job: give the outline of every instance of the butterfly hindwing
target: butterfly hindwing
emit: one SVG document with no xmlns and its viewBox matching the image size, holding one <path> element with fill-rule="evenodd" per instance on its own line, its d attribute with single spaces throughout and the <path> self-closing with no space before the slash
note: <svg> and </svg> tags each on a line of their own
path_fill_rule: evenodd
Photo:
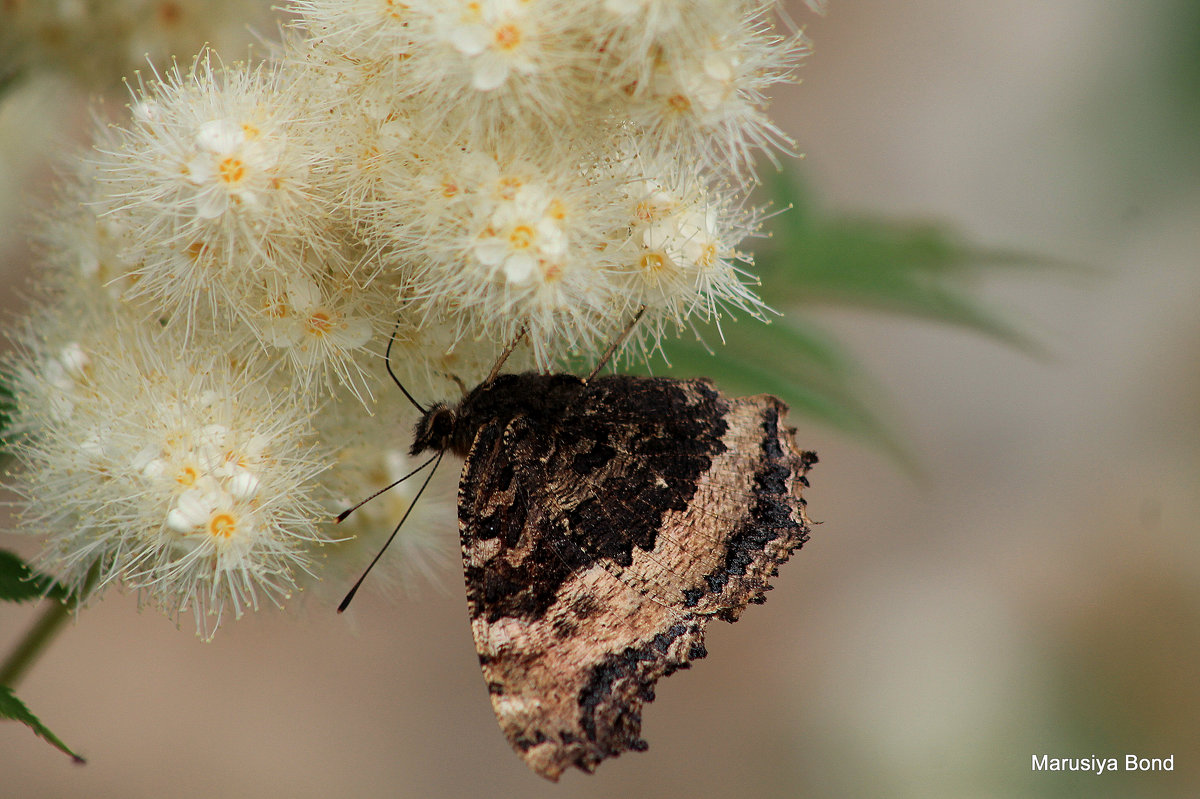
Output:
<svg viewBox="0 0 1200 799">
<path fill-rule="evenodd" d="M 554 780 L 570 765 L 590 771 L 604 758 L 646 747 L 640 736 L 641 706 L 652 699 L 655 681 L 705 654 L 702 632 L 713 614 L 733 621 L 749 602 L 760 601 L 772 573 L 805 538 L 808 528 L 800 492 L 813 457 L 796 450 L 790 432 L 778 425 L 785 407 L 771 396 L 726 400 L 706 380 L 678 381 L 656 378 L 606 377 L 585 381 L 567 376 L 508 375 L 464 401 L 459 418 L 477 430 L 460 481 L 460 528 L 472 629 L 497 718 L 510 743 L 535 771 Z"/>
</svg>

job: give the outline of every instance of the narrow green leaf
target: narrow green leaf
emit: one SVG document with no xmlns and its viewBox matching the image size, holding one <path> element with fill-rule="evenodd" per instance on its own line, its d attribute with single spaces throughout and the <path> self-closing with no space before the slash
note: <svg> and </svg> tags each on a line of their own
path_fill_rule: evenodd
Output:
<svg viewBox="0 0 1200 799">
<path fill-rule="evenodd" d="M 1036 345 L 1019 329 L 970 295 L 978 281 L 1000 266 L 1033 266 L 1039 261 L 1025 254 L 971 247 L 938 226 L 922 223 L 899 223 L 881 220 L 821 217 L 798 181 L 783 171 L 772 180 L 770 187 L 775 203 L 790 209 L 774 219 L 770 241 L 756 249 L 755 271 L 768 289 L 764 295 L 775 307 L 792 307 L 817 301 L 881 309 L 963 326 L 1026 350 L 1037 351 Z"/>
<path fill-rule="evenodd" d="M 17 602 L 24 602 L 45 597 L 57 600 L 66 600 L 67 591 L 51 577 L 33 570 L 15 554 L 7 550 L 0 550 L 0 601 Z"/>
<path fill-rule="evenodd" d="M 9 686 L 0 685 L 0 718 L 15 720 L 25 724 L 37 735 L 58 749 L 71 757 L 74 762 L 82 765 L 86 762 L 83 758 L 73 752 L 36 717 L 29 710 L 15 695 Z"/>
</svg>

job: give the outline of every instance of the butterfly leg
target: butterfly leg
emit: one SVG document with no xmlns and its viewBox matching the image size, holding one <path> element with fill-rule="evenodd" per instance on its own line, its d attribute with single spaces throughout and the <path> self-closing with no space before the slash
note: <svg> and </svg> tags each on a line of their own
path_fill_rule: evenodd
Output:
<svg viewBox="0 0 1200 799">
<path fill-rule="evenodd" d="M 641 305 L 630 322 L 620 335 L 615 339 L 599 360 L 596 366 L 588 376 L 584 378 L 585 382 L 595 377 L 608 362 L 619 348 L 623 344 L 646 311 L 646 305 Z"/>
</svg>

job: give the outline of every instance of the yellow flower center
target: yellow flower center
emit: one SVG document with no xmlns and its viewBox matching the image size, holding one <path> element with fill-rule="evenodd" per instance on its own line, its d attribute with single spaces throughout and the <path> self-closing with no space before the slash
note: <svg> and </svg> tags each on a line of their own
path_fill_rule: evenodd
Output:
<svg viewBox="0 0 1200 799">
<path fill-rule="evenodd" d="M 510 51 L 514 49 L 520 44 L 522 37 L 520 29 L 514 24 L 509 23 L 501 26 L 496 29 L 494 33 L 494 38 L 498 49 L 503 50 Z"/>
<path fill-rule="evenodd" d="M 246 169 L 244 163 L 239 159 L 231 156 L 222 160 L 218 168 L 220 179 L 227 183 L 235 183 L 241 181 L 245 176 Z"/>
<path fill-rule="evenodd" d="M 209 533 L 215 537 L 230 538 L 236 531 L 236 520 L 231 514 L 225 513 L 220 513 L 215 515 L 210 519 L 209 526 Z"/>
<path fill-rule="evenodd" d="M 528 225 L 519 225 L 512 229 L 509 238 L 510 244 L 513 249 L 526 249 L 532 245 L 534 237 L 534 232 Z"/>
<path fill-rule="evenodd" d="M 676 94 L 671 96 L 667 99 L 667 103 L 670 108 L 677 112 L 685 112 L 689 110 L 691 106 L 690 100 L 686 97 L 680 94 Z"/>
<path fill-rule="evenodd" d="M 267 317 L 277 319 L 286 318 L 289 314 L 289 308 L 286 302 L 280 297 L 268 297 L 263 303 L 263 309 Z"/>
<path fill-rule="evenodd" d="M 642 270 L 651 273 L 657 273 L 663 271 L 666 266 L 666 261 L 661 253 L 651 252 L 643 255 L 640 260 L 640 266 Z"/>
<path fill-rule="evenodd" d="M 184 486 L 191 486 L 196 482 L 198 475 L 197 470 L 191 466 L 185 466 L 176 477 L 176 482 Z"/>
<path fill-rule="evenodd" d="M 329 333 L 333 325 L 333 321 L 331 316 L 327 311 L 319 310 L 309 315 L 306 325 L 308 332 L 315 335 L 321 336 Z"/>
<path fill-rule="evenodd" d="M 518 189 L 522 186 L 523 182 L 519 177 L 505 177 L 498 180 L 499 190 L 498 195 L 503 199 L 510 200 L 514 198 Z"/>
</svg>

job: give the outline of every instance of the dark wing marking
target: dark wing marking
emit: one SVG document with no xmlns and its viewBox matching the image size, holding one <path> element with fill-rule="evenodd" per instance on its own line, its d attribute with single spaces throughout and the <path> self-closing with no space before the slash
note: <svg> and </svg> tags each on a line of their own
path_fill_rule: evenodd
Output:
<svg viewBox="0 0 1200 799">
<path fill-rule="evenodd" d="M 635 588 L 667 604 L 733 621 L 749 602 L 759 602 L 778 566 L 807 540 L 808 526 L 801 492 L 815 457 L 796 448 L 791 431 L 779 426 L 787 407 L 774 397 L 761 396 L 729 400 L 721 396 L 709 381 L 615 377 L 593 380 L 559 422 L 564 430 L 573 431 L 551 453 L 545 469 L 547 491 L 567 513 L 569 536 L 586 551 L 601 556 L 604 566 Z M 588 457 L 600 448 L 607 458 Z"/>
</svg>

